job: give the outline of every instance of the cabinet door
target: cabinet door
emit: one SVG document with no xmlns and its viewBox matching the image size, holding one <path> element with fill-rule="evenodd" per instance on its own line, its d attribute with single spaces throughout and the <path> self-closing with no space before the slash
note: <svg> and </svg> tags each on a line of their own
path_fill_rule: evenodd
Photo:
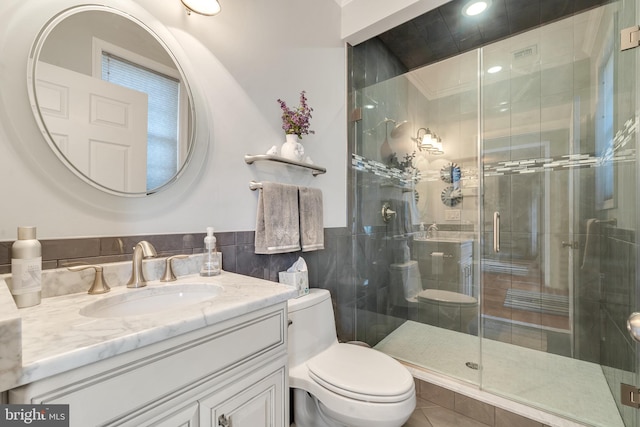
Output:
<svg viewBox="0 0 640 427">
<path fill-rule="evenodd" d="M 140 414 L 134 418 L 124 422 L 120 421 L 110 424 L 108 426 L 137 427 L 199 427 L 198 411 L 199 407 L 197 402 L 193 402 L 178 409 L 175 408 L 180 404 L 174 399 L 155 409 L 145 413 Z"/>
<path fill-rule="evenodd" d="M 285 368 L 283 367 L 256 382 L 248 381 L 239 381 L 227 389 L 200 401 L 200 426 L 205 427 L 284 427 L 288 421 L 284 410 L 285 406 L 284 395 L 286 388 Z"/>
</svg>

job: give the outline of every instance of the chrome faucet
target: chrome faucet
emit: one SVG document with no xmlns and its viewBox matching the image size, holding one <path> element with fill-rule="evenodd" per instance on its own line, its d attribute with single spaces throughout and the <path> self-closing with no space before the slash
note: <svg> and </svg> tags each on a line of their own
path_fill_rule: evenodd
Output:
<svg viewBox="0 0 640 427">
<path fill-rule="evenodd" d="M 439 229 L 438 228 L 436 223 L 435 222 L 429 226 L 427 230 L 427 238 L 434 238 Z"/>
<path fill-rule="evenodd" d="M 141 241 L 134 246 L 132 265 L 132 275 L 126 286 L 129 288 L 137 288 L 146 286 L 147 279 L 145 279 L 142 267 L 142 258 L 148 258 L 157 256 L 157 253 L 152 244 L 146 241 Z"/>
</svg>

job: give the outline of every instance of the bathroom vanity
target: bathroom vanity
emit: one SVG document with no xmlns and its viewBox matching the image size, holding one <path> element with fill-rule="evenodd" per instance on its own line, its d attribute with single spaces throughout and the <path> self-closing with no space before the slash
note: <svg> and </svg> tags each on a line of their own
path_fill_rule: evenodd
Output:
<svg viewBox="0 0 640 427">
<path fill-rule="evenodd" d="M 425 239 L 414 239 L 413 244 L 414 255 L 419 264 L 421 277 L 427 282 L 427 288 L 445 289 L 473 296 L 473 240 L 469 238 L 458 238 L 436 237 Z"/>
<path fill-rule="evenodd" d="M 112 292 L 102 295 L 73 294 L 43 299 L 39 306 L 17 310 L 22 326 L 22 363 L 12 371 L 0 372 L 0 390 L 8 390 L 8 403 L 70 404 L 70 425 L 81 427 L 93 425 L 126 426 L 191 426 L 278 427 L 288 425 L 287 318 L 286 301 L 294 295 L 292 288 L 264 280 L 223 272 L 220 276 L 205 278 L 194 275 L 184 277 L 169 285 L 154 281 L 143 289 L 112 288 Z M 208 288 L 217 289 L 214 296 L 173 309 L 142 308 L 147 314 L 137 314 L 140 304 L 132 303 L 132 312 L 123 314 L 109 309 L 112 300 L 122 307 L 140 292 L 156 293 L 181 286 L 188 292 Z M 171 298 L 179 301 L 183 296 L 171 293 Z"/>
</svg>

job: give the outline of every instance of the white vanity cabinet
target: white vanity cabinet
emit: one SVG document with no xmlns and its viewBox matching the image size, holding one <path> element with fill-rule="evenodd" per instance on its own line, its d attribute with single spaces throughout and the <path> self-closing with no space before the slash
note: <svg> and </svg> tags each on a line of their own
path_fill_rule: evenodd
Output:
<svg viewBox="0 0 640 427">
<path fill-rule="evenodd" d="M 69 404 L 71 427 L 106 426 L 160 426 L 171 427 L 184 426 L 283 427 L 288 426 L 287 330 L 286 303 L 281 303 L 148 346 L 22 386 L 9 392 L 9 403 Z"/>
</svg>

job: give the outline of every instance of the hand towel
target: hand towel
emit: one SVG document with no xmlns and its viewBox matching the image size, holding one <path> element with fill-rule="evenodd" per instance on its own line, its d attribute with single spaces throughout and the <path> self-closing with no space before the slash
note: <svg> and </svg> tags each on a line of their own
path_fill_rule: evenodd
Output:
<svg viewBox="0 0 640 427">
<path fill-rule="evenodd" d="M 316 188 L 298 187 L 300 211 L 300 226 L 301 246 L 303 252 L 324 249 L 323 203 L 323 199 L 321 190 Z"/>
<path fill-rule="evenodd" d="M 598 221 L 595 217 L 587 220 L 586 225 L 586 238 L 582 264 L 580 269 L 584 271 L 594 272 L 598 271 L 600 251 L 599 236 L 599 228 Z"/>
<path fill-rule="evenodd" d="M 415 198 L 415 193 L 412 189 L 412 191 L 403 191 L 402 196 L 402 205 L 403 207 L 402 212 L 403 230 L 404 234 L 409 234 L 413 232 L 413 225 L 419 223 L 420 215 L 417 206 Z"/>
<path fill-rule="evenodd" d="M 431 274 L 434 275 L 441 275 L 443 271 L 444 259 L 444 253 L 442 252 L 432 252 L 431 255 L 431 269 L 432 267 Z"/>
<path fill-rule="evenodd" d="M 255 254 L 269 254 L 293 252 L 300 250 L 299 216 L 298 199 L 298 186 L 268 182 L 264 182 L 259 194 L 257 212 L 255 239 Z"/>
</svg>

